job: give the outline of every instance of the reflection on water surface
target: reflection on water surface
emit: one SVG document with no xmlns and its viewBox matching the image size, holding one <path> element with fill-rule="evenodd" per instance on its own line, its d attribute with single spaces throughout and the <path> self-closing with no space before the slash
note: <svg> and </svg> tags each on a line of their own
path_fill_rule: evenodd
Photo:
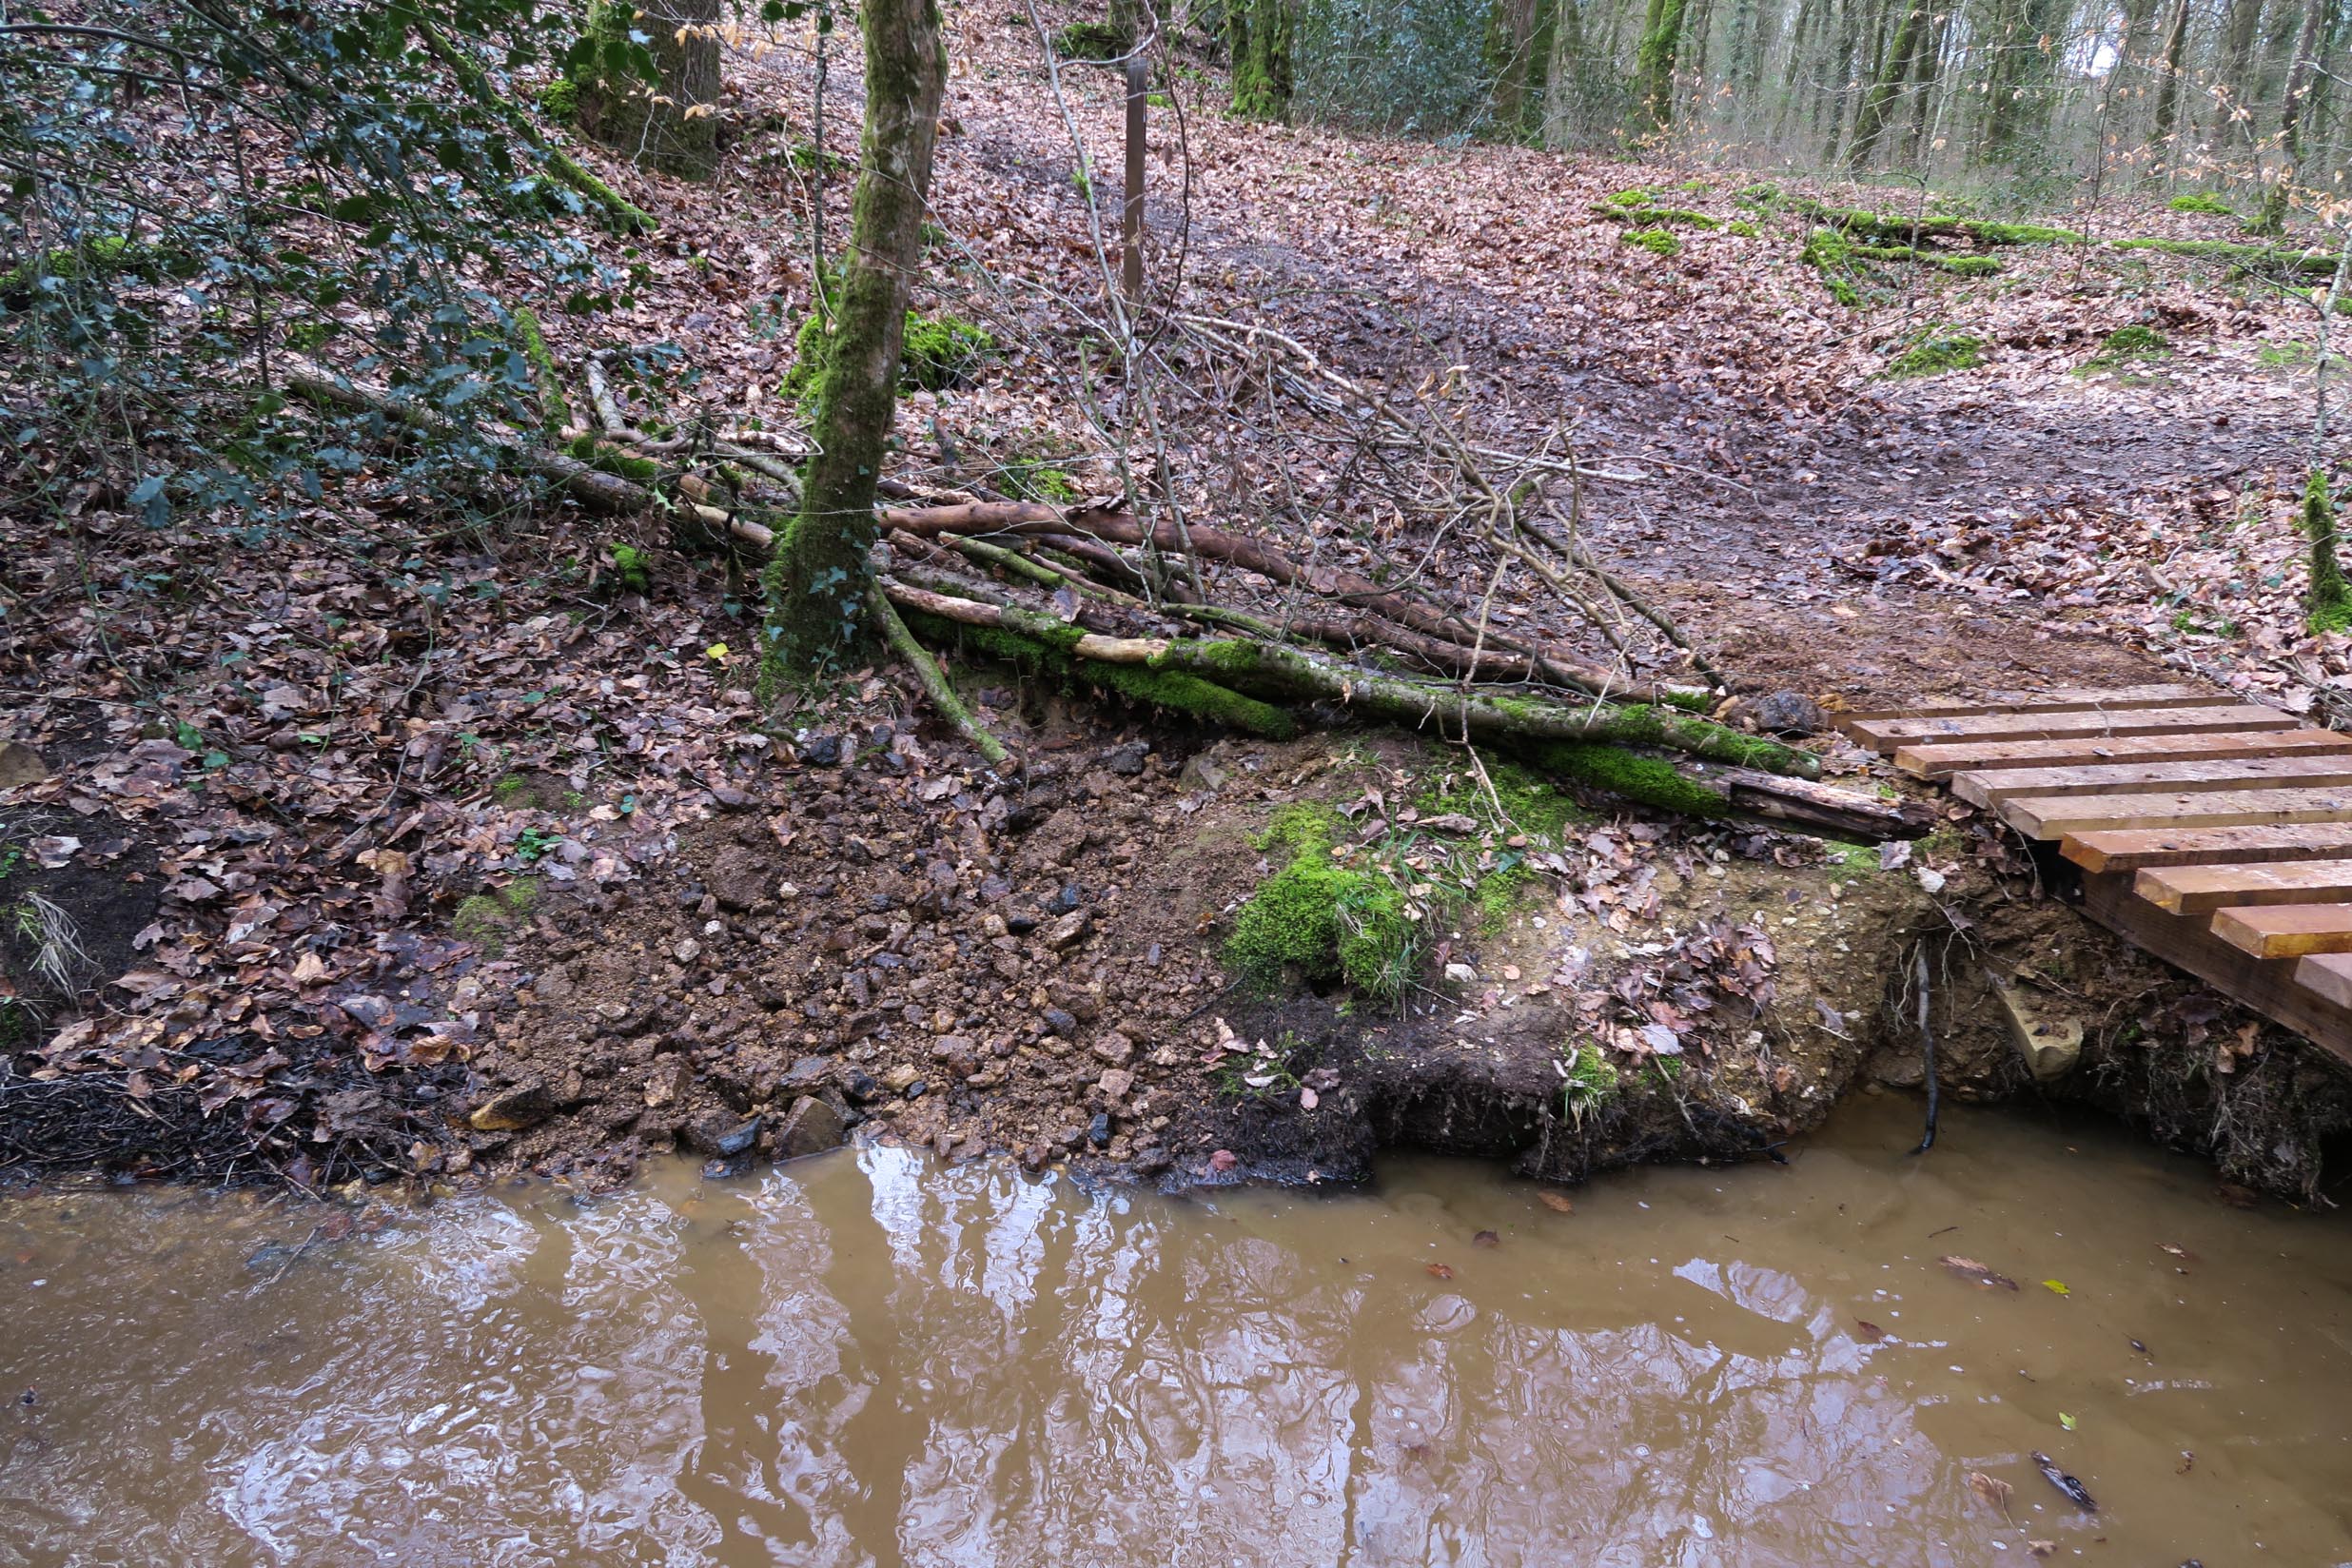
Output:
<svg viewBox="0 0 2352 1568">
<path fill-rule="evenodd" d="M 681 1163 L 624 1195 L 582 1204 L 542 1183 L 454 1202 L 328 1243 L 316 1211 L 162 1190 L 0 1201 L 0 1394 L 31 1396 L 0 1410 L 0 1563 L 736 1564 L 2024 1564 L 2039 1540 L 2062 1562 L 2352 1562 L 2352 1225 L 2215 1204 L 2209 1175 L 2105 1131 L 1955 1111 L 1936 1150 L 1912 1161 L 1912 1108 L 1887 1101 L 1852 1107 L 1789 1169 L 1651 1170 L 1580 1190 L 1568 1216 L 1485 1166 L 1399 1159 L 1373 1193 L 1108 1194 L 881 1148 L 713 1185 Z M 2085 1480 L 2104 1511 L 2067 1504 L 2026 1458 L 2038 1447 Z M 2022 1288 L 1977 1285 L 1938 1265 L 1944 1253 L 1977 1259 Z M 2003 1513 L 1970 1487 L 1970 1471 L 2015 1488 Z"/>
</svg>

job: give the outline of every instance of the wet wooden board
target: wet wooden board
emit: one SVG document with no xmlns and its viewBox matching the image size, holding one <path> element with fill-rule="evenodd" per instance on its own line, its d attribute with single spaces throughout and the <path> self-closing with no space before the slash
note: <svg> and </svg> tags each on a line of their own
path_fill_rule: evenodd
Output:
<svg viewBox="0 0 2352 1568">
<path fill-rule="evenodd" d="M 2313 954 L 2352 952 L 2352 907 L 2341 904 L 2302 904 L 2224 908 L 2210 916 L 2213 935 L 2253 955 L 2265 959 L 2297 958 Z"/>
<path fill-rule="evenodd" d="M 2352 1004 L 2301 982 L 2303 967 L 2332 959 L 2264 960 L 2213 938 L 2205 920 L 2168 914 L 2133 893 L 2131 876 L 2109 873 L 2085 876 L 2082 911 L 2090 917 L 2159 959 L 2193 974 L 2227 995 L 2309 1039 L 2347 1062 L 2352 1062 Z"/>
<path fill-rule="evenodd" d="M 2317 728 L 2123 736 L 2100 735 L 2036 740 L 1904 744 L 1892 755 L 1896 768 L 1922 777 L 1939 777 L 1969 770 L 2075 767 L 2129 762 L 2179 762 L 2310 755 L 2352 755 L 2352 737 Z"/>
<path fill-rule="evenodd" d="M 1841 720 L 1865 721 L 1895 717 L 1958 716 L 2042 710 L 2087 709 L 2121 710 L 2235 703 L 2236 696 L 2203 686 L 2176 683 L 2159 683 L 2110 689 L 2082 688 L 2037 692 L 2012 691 L 1985 694 L 1976 697 L 1925 702 L 1904 707 L 1881 709 L 1850 709 L 1838 715 Z"/>
<path fill-rule="evenodd" d="M 2159 908 L 2180 915 L 2208 914 L 2223 908 L 2262 905 L 2335 903 L 2352 900 L 2352 858 L 2147 868 L 2135 872 L 2134 892 Z"/>
<path fill-rule="evenodd" d="M 2352 856 L 2352 822 L 2244 827 L 2093 831 L 2067 834 L 2060 846 L 2065 857 L 2092 873 L 2120 873 L 2150 867 L 2229 862 L 2243 863 Z"/>
<path fill-rule="evenodd" d="M 1994 715 L 1943 718 L 1902 717 L 1851 722 L 1843 726 L 1852 738 L 1884 753 L 1892 753 L 1907 744 L 1935 740 L 2025 740 L 2103 735 L 2255 731 L 2298 728 L 2302 720 L 2279 710 L 2252 704 L 2111 712 L 2075 710 L 2042 714 Z"/>
<path fill-rule="evenodd" d="M 2293 978 L 2297 986 L 2336 1006 L 2352 1009 L 2352 954 L 2325 954 L 2306 957 L 2298 961 L 2293 971 Z"/>
<path fill-rule="evenodd" d="M 2275 787 L 2307 788 L 2352 785 L 2352 755 L 2151 763 L 2114 763 L 2074 768 L 2030 768 L 1975 771 L 1954 774 L 1948 782 L 1953 795 L 1974 804 L 1988 807 L 2026 794 L 2048 796 L 2166 793 L 2199 793 Z"/>
<path fill-rule="evenodd" d="M 2027 837 L 2056 840 L 2066 835 L 2112 829 L 2323 823 L 2352 819 L 2352 789 L 2281 789 L 2190 794 L 2013 797 L 1998 806 L 2000 817 Z"/>
</svg>

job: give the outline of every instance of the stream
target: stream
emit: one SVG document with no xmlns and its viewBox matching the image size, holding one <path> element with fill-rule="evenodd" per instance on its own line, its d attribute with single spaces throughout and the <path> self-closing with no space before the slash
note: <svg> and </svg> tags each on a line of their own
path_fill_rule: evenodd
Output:
<svg viewBox="0 0 2352 1568">
<path fill-rule="evenodd" d="M 1915 1159 L 1916 1107 L 1863 1098 L 1778 1166 L 1641 1169 L 1575 1190 L 1571 1214 L 1488 1165 L 1397 1156 L 1363 1192 L 1226 1188 L 1170 1198 L 874 1147 L 717 1183 L 680 1161 L 602 1199 L 536 1180 L 413 1209 L 378 1202 L 343 1235 L 345 1209 L 162 1188 L 39 1192 L 0 1201 L 0 1564 L 819 1565 L 1857 1564 L 2352 1563 L 2352 1220 L 2219 1202 L 2211 1173 L 2104 1125 L 1949 1107 L 1935 1150 Z M 2096 1514 L 2067 1500 L 2029 1458 L 2038 1449 L 2089 1490 Z M 1938 1262 L 1950 1255 L 2010 1278 L 2015 1290 Z"/>
</svg>

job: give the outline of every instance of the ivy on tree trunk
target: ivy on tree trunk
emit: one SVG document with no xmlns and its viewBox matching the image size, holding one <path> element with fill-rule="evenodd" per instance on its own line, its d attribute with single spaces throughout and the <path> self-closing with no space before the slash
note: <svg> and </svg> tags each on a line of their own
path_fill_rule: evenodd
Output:
<svg viewBox="0 0 2352 1568">
<path fill-rule="evenodd" d="M 909 295 L 916 273 L 947 65 L 941 16 L 935 0 L 867 0 L 861 18 L 867 100 L 849 253 L 833 304 L 833 335 L 825 346 L 813 424 L 819 451 L 809 465 L 800 510 L 787 526 L 766 571 L 769 637 L 762 680 L 771 691 L 780 682 L 845 667 L 870 639 L 867 621 L 876 482 L 893 419 Z"/>
<path fill-rule="evenodd" d="M 1225 16 L 1231 56 L 1232 111 L 1237 117 L 1275 121 L 1288 120 L 1293 88 L 1293 21 L 1289 0 L 1231 0 Z"/>
</svg>

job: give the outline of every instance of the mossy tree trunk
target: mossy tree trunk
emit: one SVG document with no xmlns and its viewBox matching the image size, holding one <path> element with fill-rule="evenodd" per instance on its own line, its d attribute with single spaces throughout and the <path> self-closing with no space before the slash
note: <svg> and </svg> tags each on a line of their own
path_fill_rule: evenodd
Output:
<svg viewBox="0 0 2352 1568">
<path fill-rule="evenodd" d="M 1930 30 L 1931 8 L 1927 0 L 1910 0 L 1882 65 L 1858 111 L 1847 163 L 1857 167 L 1872 158 L 1916 68 Z"/>
<path fill-rule="evenodd" d="M 1292 53 L 1295 28 L 1290 0 L 1229 0 L 1226 15 L 1232 83 L 1231 112 L 1238 117 L 1283 122 L 1289 118 L 1294 81 Z"/>
<path fill-rule="evenodd" d="M 1635 83 L 1635 132 L 1662 131 L 1671 126 L 1674 116 L 1674 80 L 1684 27 L 1688 0 L 1649 0 L 1643 31 L 1637 49 Z"/>
<path fill-rule="evenodd" d="M 769 644 L 764 672 L 769 683 L 840 668 L 868 641 L 867 609 L 876 484 L 893 418 L 908 301 L 916 272 L 947 66 L 942 21 L 936 0 L 867 0 L 861 17 L 867 99 L 850 245 L 835 305 L 835 328 L 817 387 L 813 425 L 819 452 L 810 463 L 799 511 L 785 530 L 766 573 Z"/>
<path fill-rule="evenodd" d="M 1493 79 L 1487 116 L 1492 134 L 1501 139 L 1533 143 L 1540 139 L 1553 48 L 1555 10 L 1553 0 L 1495 0 L 1488 12 L 1488 29 L 1484 44 L 1485 65 Z"/>
<path fill-rule="evenodd" d="M 2327 8 L 2324 0 L 2305 0 L 2284 88 L 2279 143 L 2283 163 L 2253 223 L 2247 226 L 2254 232 L 2275 235 L 2283 231 L 2291 186 L 2300 169 L 2304 100 L 2309 94 L 2316 67 L 2316 54 Z"/>
<path fill-rule="evenodd" d="M 608 147 L 684 179 L 709 180 L 718 162 L 716 104 L 720 88 L 720 0 L 595 0 L 590 12 L 590 33 L 600 38 L 639 33 L 659 69 L 659 84 L 604 74 L 581 85 L 580 127 Z"/>
<path fill-rule="evenodd" d="M 2306 600 L 2307 624 L 2313 632 L 2341 632 L 2352 626 L 2352 585 L 2348 585 L 2339 559 L 2335 507 L 2324 468 L 2314 466 L 2308 478 L 2302 518 L 2310 549 L 2309 582 Z"/>
</svg>

